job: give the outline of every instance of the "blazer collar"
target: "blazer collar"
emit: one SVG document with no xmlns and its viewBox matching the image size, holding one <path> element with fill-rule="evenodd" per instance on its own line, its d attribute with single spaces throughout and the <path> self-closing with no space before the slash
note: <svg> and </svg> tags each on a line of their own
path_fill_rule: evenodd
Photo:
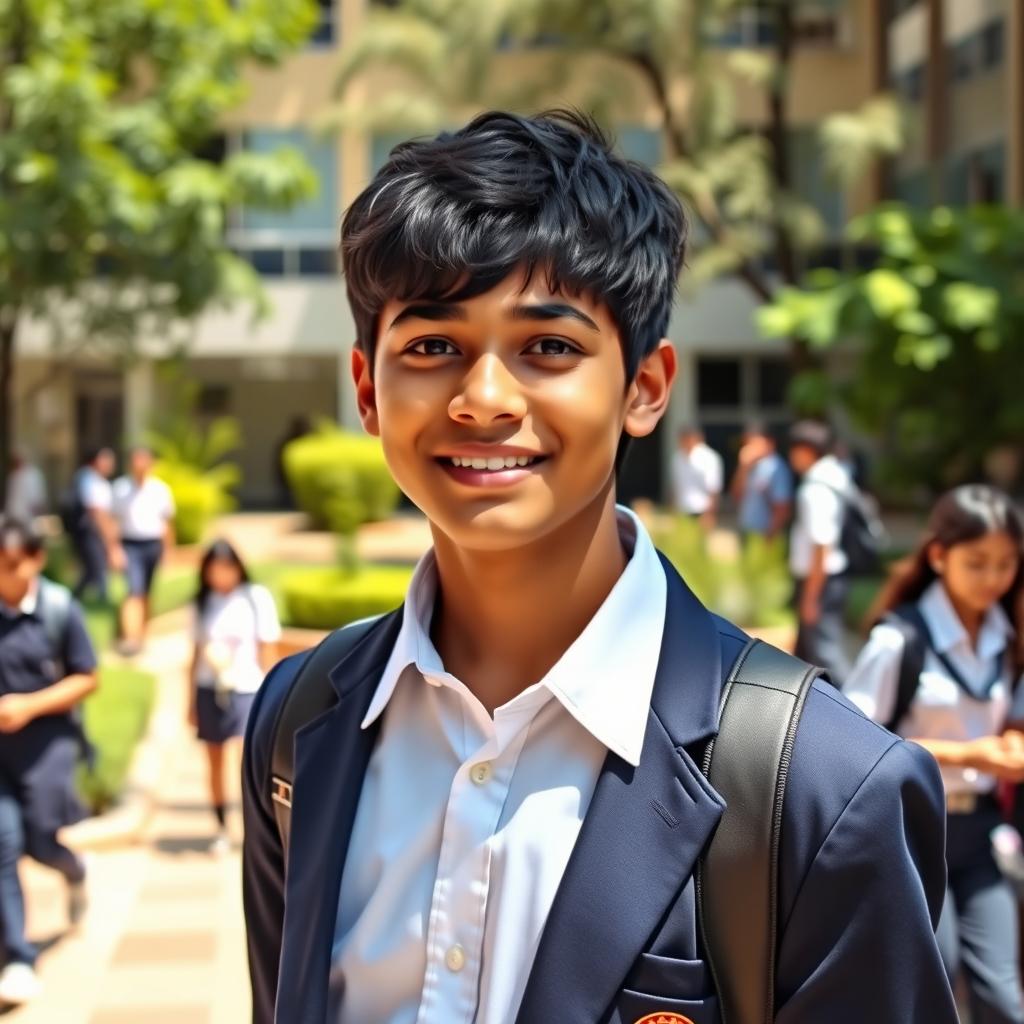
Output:
<svg viewBox="0 0 1024 1024">
<path fill-rule="evenodd" d="M 592 1021 L 602 1019 L 616 992 L 666 912 L 687 883 L 722 814 L 724 803 L 706 780 L 688 749 L 716 733 L 721 682 L 721 658 L 715 621 L 664 559 L 668 586 L 667 609 L 659 664 L 640 764 L 635 769 L 610 752 L 544 928 L 517 1018 L 518 1024 L 552 1020 Z M 574 979 L 572 1013 L 566 1013 L 566 979 Z"/>
<path fill-rule="evenodd" d="M 401 609 L 382 618 L 328 675 L 338 698 L 337 703 L 296 732 L 291 841 L 285 886 L 286 894 L 277 1003 L 279 1020 L 319 1022 L 326 1018 L 328 983 L 341 877 L 365 773 L 378 731 L 359 727 L 395 640 L 402 618 Z"/>
</svg>

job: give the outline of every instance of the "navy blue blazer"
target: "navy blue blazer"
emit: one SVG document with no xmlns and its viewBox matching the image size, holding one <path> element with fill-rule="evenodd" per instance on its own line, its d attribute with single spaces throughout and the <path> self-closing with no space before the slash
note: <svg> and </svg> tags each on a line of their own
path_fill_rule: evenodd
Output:
<svg viewBox="0 0 1024 1024">
<path fill-rule="evenodd" d="M 635 769 L 609 752 L 541 939 L 515 1024 L 633 1024 L 647 1014 L 671 1010 L 696 1024 L 718 1024 L 718 1001 L 702 948 L 695 913 L 693 870 L 725 806 L 698 769 L 701 750 L 716 730 L 721 684 L 747 639 L 739 629 L 708 612 L 666 562 L 669 585 L 664 635 L 640 763 Z M 902 741 L 864 717 L 834 689 L 819 679 L 809 694 L 795 742 L 785 802 L 780 860 L 779 943 L 776 971 L 777 1024 L 956 1024 L 956 1013 L 933 933 L 945 892 L 943 791 L 936 764 L 923 748 Z M 244 766 L 244 891 L 255 1024 L 326 1024 L 328 978 L 341 878 L 363 778 L 377 732 L 359 728 L 397 634 L 402 616 L 399 611 L 382 619 L 330 675 L 338 703 L 297 733 L 289 872 L 286 881 L 270 797 L 270 751 L 275 717 L 305 654 L 283 660 L 269 675 L 251 712 Z"/>
</svg>

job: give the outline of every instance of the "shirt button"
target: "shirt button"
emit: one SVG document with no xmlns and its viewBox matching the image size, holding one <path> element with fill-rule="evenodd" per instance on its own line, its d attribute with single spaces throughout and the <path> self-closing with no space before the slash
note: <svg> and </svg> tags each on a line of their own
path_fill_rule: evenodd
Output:
<svg viewBox="0 0 1024 1024">
<path fill-rule="evenodd" d="M 457 944 L 449 948 L 445 956 L 445 963 L 449 970 L 456 973 L 460 971 L 464 968 L 466 959 L 464 950 L 461 945 Z"/>
<path fill-rule="evenodd" d="M 473 766 L 470 772 L 470 776 L 473 782 L 478 785 L 484 785 L 490 780 L 492 772 L 492 766 L 490 762 L 482 762 Z"/>
</svg>

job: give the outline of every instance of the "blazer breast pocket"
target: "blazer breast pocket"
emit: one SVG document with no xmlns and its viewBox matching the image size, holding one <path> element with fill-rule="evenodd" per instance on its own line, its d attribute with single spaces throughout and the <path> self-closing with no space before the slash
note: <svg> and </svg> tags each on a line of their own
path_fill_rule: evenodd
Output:
<svg viewBox="0 0 1024 1024">
<path fill-rule="evenodd" d="M 643 953 L 628 976 L 614 1004 L 614 1011 L 608 1024 L 657 1024 L 662 1016 L 667 1024 L 720 1024 L 719 1006 L 706 962 L 702 960 L 689 961 Z"/>
</svg>

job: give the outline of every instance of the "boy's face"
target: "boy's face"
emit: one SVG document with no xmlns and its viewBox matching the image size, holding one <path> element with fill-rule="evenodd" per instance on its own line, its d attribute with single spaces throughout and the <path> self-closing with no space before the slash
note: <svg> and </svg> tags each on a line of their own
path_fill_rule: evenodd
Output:
<svg viewBox="0 0 1024 1024">
<path fill-rule="evenodd" d="M 32 583 L 43 569 L 45 562 L 45 552 L 31 553 L 16 545 L 0 546 L 0 600 L 12 605 L 18 604 L 27 592 Z"/>
<path fill-rule="evenodd" d="M 606 307 L 586 297 L 553 293 L 540 273 L 527 280 L 518 272 L 480 296 L 458 303 L 390 301 L 380 315 L 373 373 L 361 351 L 354 352 L 353 367 L 361 415 L 367 431 L 380 436 L 391 471 L 402 489 L 459 548 L 507 551 L 538 539 L 606 501 L 614 485 L 614 464 L 621 433 L 642 436 L 652 432 L 666 407 L 676 366 L 674 349 L 666 341 L 642 363 L 636 379 L 627 387 L 618 329 Z"/>
</svg>

